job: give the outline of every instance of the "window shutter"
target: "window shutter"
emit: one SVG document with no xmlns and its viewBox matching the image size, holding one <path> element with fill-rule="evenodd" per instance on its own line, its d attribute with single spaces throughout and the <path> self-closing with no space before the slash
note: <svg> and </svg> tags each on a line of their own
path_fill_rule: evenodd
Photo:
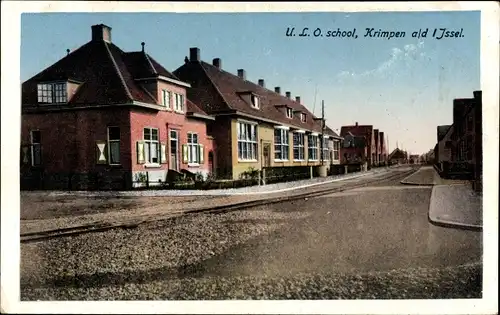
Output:
<svg viewBox="0 0 500 315">
<path fill-rule="evenodd" d="M 203 164 L 204 162 L 204 147 L 203 145 L 199 145 L 199 164 Z"/>
<path fill-rule="evenodd" d="M 137 152 L 137 163 L 140 164 L 144 164 L 145 162 L 144 141 L 137 141 L 137 146 L 136 144 Z"/>
<path fill-rule="evenodd" d="M 188 162 L 188 147 L 185 143 L 184 145 L 182 145 L 183 161 L 183 163 L 187 164 Z"/>
<path fill-rule="evenodd" d="M 163 164 L 167 163 L 166 148 L 167 145 L 165 144 L 161 144 L 161 163 Z"/>
<path fill-rule="evenodd" d="M 96 163 L 99 164 L 106 164 L 107 162 L 107 148 L 106 141 L 105 141 L 100 140 L 96 141 Z"/>
</svg>

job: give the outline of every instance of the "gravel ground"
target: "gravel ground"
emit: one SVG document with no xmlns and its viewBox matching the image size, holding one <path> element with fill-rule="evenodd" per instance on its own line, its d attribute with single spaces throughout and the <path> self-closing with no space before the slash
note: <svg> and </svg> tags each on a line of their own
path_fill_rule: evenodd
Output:
<svg viewBox="0 0 500 315">
<path fill-rule="evenodd" d="M 302 212 L 283 214 L 262 210 L 246 211 L 215 215 L 195 215 L 153 224 L 149 224 L 133 229 L 118 229 L 100 233 L 85 234 L 77 236 L 54 239 L 42 242 L 21 244 L 21 287 L 42 286 L 77 281 L 78 277 L 94 285 L 102 282 L 105 274 L 132 274 L 146 271 L 154 276 L 155 272 L 172 271 L 222 253 L 231 247 L 245 242 L 257 236 L 272 232 L 290 221 L 302 218 L 310 214 Z M 258 218 L 266 218 L 266 222 L 255 223 Z"/>
<path fill-rule="evenodd" d="M 156 281 L 145 283 L 128 283 L 118 286 L 92 287 L 22 288 L 23 300 L 41 299 L 46 300 L 202 300 L 239 300 L 254 299 L 277 300 L 296 300 L 375 299 L 421 299 L 482 298 L 482 265 L 478 263 L 446 268 L 418 268 L 352 275 L 330 273 L 326 274 L 301 274 L 290 277 L 228 277 L 178 278 L 167 281 Z"/>
</svg>

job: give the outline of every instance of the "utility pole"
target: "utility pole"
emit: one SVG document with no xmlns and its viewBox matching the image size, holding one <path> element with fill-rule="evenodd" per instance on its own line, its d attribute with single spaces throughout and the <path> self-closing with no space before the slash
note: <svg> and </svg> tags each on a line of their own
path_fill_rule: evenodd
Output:
<svg viewBox="0 0 500 315">
<path fill-rule="evenodd" d="M 321 131 L 321 165 L 324 165 L 324 137 L 325 127 L 324 108 L 324 100 L 322 100 L 322 108 Z"/>
</svg>

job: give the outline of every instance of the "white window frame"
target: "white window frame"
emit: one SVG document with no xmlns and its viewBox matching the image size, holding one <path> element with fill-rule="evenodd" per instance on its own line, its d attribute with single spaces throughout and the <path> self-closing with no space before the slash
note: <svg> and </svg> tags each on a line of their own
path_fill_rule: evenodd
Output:
<svg viewBox="0 0 500 315">
<path fill-rule="evenodd" d="M 143 130 L 143 139 L 145 147 L 144 149 L 145 155 L 145 162 L 146 166 L 148 165 L 159 166 L 161 157 L 160 156 L 161 152 L 160 151 L 160 139 L 159 130 L 158 128 L 150 127 L 144 127 Z M 157 144 L 156 145 L 157 150 L 156 155 L 157 162 L 153 162 L 152 155 L 150 154 L 154 151 L 151 150 L 153 144 Z M 156 130 L 157 134 L 157 140 L 153 140 L 153 130 Z M 146 140 L 146 130 L 147 128 L 150 132 L 150 138 Z"/>
<path fill-rule="evenodd" d="M 39 104 L 63 104 L 68 102 L 67 83 L 65 82 L 53 82 L 51 83 L 41 83 L 37 84 L 37 100 Z"/>
<path fill-rule="evenodd" d="M 174 94 L 174 109 L 175 111 L 180 113 L 184 113 L 185 103 L 185 98 L 183 94 L 175 93 Z"/>
<path fill-rule="evenodd" d="M 307 117 L 305 113 L 301 113 L 301 117 L 300 115 L 301 119 L 301 121 L 304 122 L 306 122 L 306 117 Z"/>
<path fill-rule="evenodd" d="M 290 119 L 294 118 L 293 117 L 293 110 L 292 108 L 288 108 L 287 106 L 286 111 L 286 117 Z"/>
<path fill-rule="evenodd" d="M 237 141 L 238 161 L 243 162 L 258 162 L 258 124 L 249 122 L 237 121 Z"/>
<path fill-rule="evenodd" d="M 120 145 L 121 135 L 121 131 L 119 126 L 108 126 L 107 129 L 107 145 L 108 157 L 109 165 L 121 165 L 120 152 Z M 113 163 L 112 161 L 111 146 L 112 143 L 118 143 L 118 161 L 117 163 Z M 113 128 L 118 128 L 119 136 L 119 138 L 117 139 L 110 139 L 110 129 Z"/>
<path fill-rule="evenodd" d="M 275 161 L 279 162 L 288 161 L 290 157 L 289 156 L 290 152 L 289 147 L 289 132 L 288 128 L 275 128 L 274 133 L 274 149 Z M 277 137 L 276 133 L 279 132 L 279 140 L 277 143 L 276 139 Z M 276 154 L 278 151 L 280 155 L 279 158 L 276 158 Z M 276 149 L 279 148 L 279 150 Z"/>
<path fill-rule="evenodd" d="M 308 160 L 311 161 L 318 161 L 318 153 L 319 149 L 318 145 L 319 143 L 318 139 L 318 135 L 308 135 Z M 311 158 L 311 152 L 315 152 L 315 158 Z"/>
<path fill-rule="evenodd" d="M 294 132 L 293 135 L 293 160 L 296 161 L 305 161 L 305 137 L 303 132 Z M 297 149 L 298 157 L 298 158 L 295 157 L 295 153 Z M 298 143 L 295 141 L 299 139 Z"/>
<path fill-rule="evenodd" d="M 333 143 L 333 156 L 335 161 L 340 160 L 340 141 L 338 140 L 334 140 Z M 337 158 L 335 158 L 335 154 L 337 154 Z"/>
<path fill-rule="evenodd" d="M 257 109 L 260 109 L 260 101 L 258 96 L 253 94 L 251 95 L 251 99 L 252 107 L 253 107 Z"/>
<path fill-rule="evenodd" d="M 188 165 L 191 166 L 199 166 L 200 164 L 199 158 L 200 154 L 199 134 L 195 132 L 188 132 L 187 135 L 188 158 Z M 196 137 L 196 141 L 193 141 L 194 137 L 195 135 Z"/>
<path fill-rule="evenodd" d="M 322 160 L 325 161 L 330 161 L 329 153 L 329 149 L 328 145 L 329 139 L 328 137 L 324 136 L 322 142 L 323 140 L 323 153 L 322 151 L 323 156 Z"/>
<path fill-rule="evenodd" d="M 31 165 L 35 167 L 38 166 L 40 166 L 42 163 L 41 144 L 41 131 L 37 129 L 30 131 L 30 143 Z M 35 164 L 35 158 L 34 160 L 35 154 L 35 149 L 34 151 L 35 146 L 37 146 L 41 149 L 39 149 L 40 155 L 40 159 L 39 164 Z M 33 133 L 36 132 L 40 133 L 40 142 L 34 142 L 34 138 Z"/>
<path fill-rule="evenodd" d="M 171 108 L 171 97 L 172 93 L 169 91 L 165 89 L 162 89 L 162 105 L 169 109 Z"/>
</svg>

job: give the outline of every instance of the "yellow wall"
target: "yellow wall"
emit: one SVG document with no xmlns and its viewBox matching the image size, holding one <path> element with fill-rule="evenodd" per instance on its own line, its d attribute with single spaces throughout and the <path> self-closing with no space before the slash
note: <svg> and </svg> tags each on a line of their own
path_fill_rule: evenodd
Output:
<svg viewBox="0 0 500 315">
<path fill-rule="evenodd" d="M 293 161 L 293 133 L 289 131 L 289 161 L 274 161 L 274 125 L 263 123 L 258 123 L 258 162 L 253 162 L 239 161 L 238 158 L 237 131 L 237 119 L 233 119 L 231 123 L 232 160 L 233 170 L 233 179 L 238 179 L 241 173 L 248 171 L 250 167 L 260 170 L 263 162 L 262 149 L 262 142 L 269 142 L 271 147 L 271 166 L 297 166 L 320 165 L 321 161 L 307 161 L 308 157 L 308 150 L 307 135 L 305 138 L 305 161 Z M 320 156 L 320 152 L 318 152 L 318 159 Z M 250 121 L 252 120 L 246 119 L 244 121 Z M 318 143 L 318 148 L 320 147 Z"/>
</svg>

